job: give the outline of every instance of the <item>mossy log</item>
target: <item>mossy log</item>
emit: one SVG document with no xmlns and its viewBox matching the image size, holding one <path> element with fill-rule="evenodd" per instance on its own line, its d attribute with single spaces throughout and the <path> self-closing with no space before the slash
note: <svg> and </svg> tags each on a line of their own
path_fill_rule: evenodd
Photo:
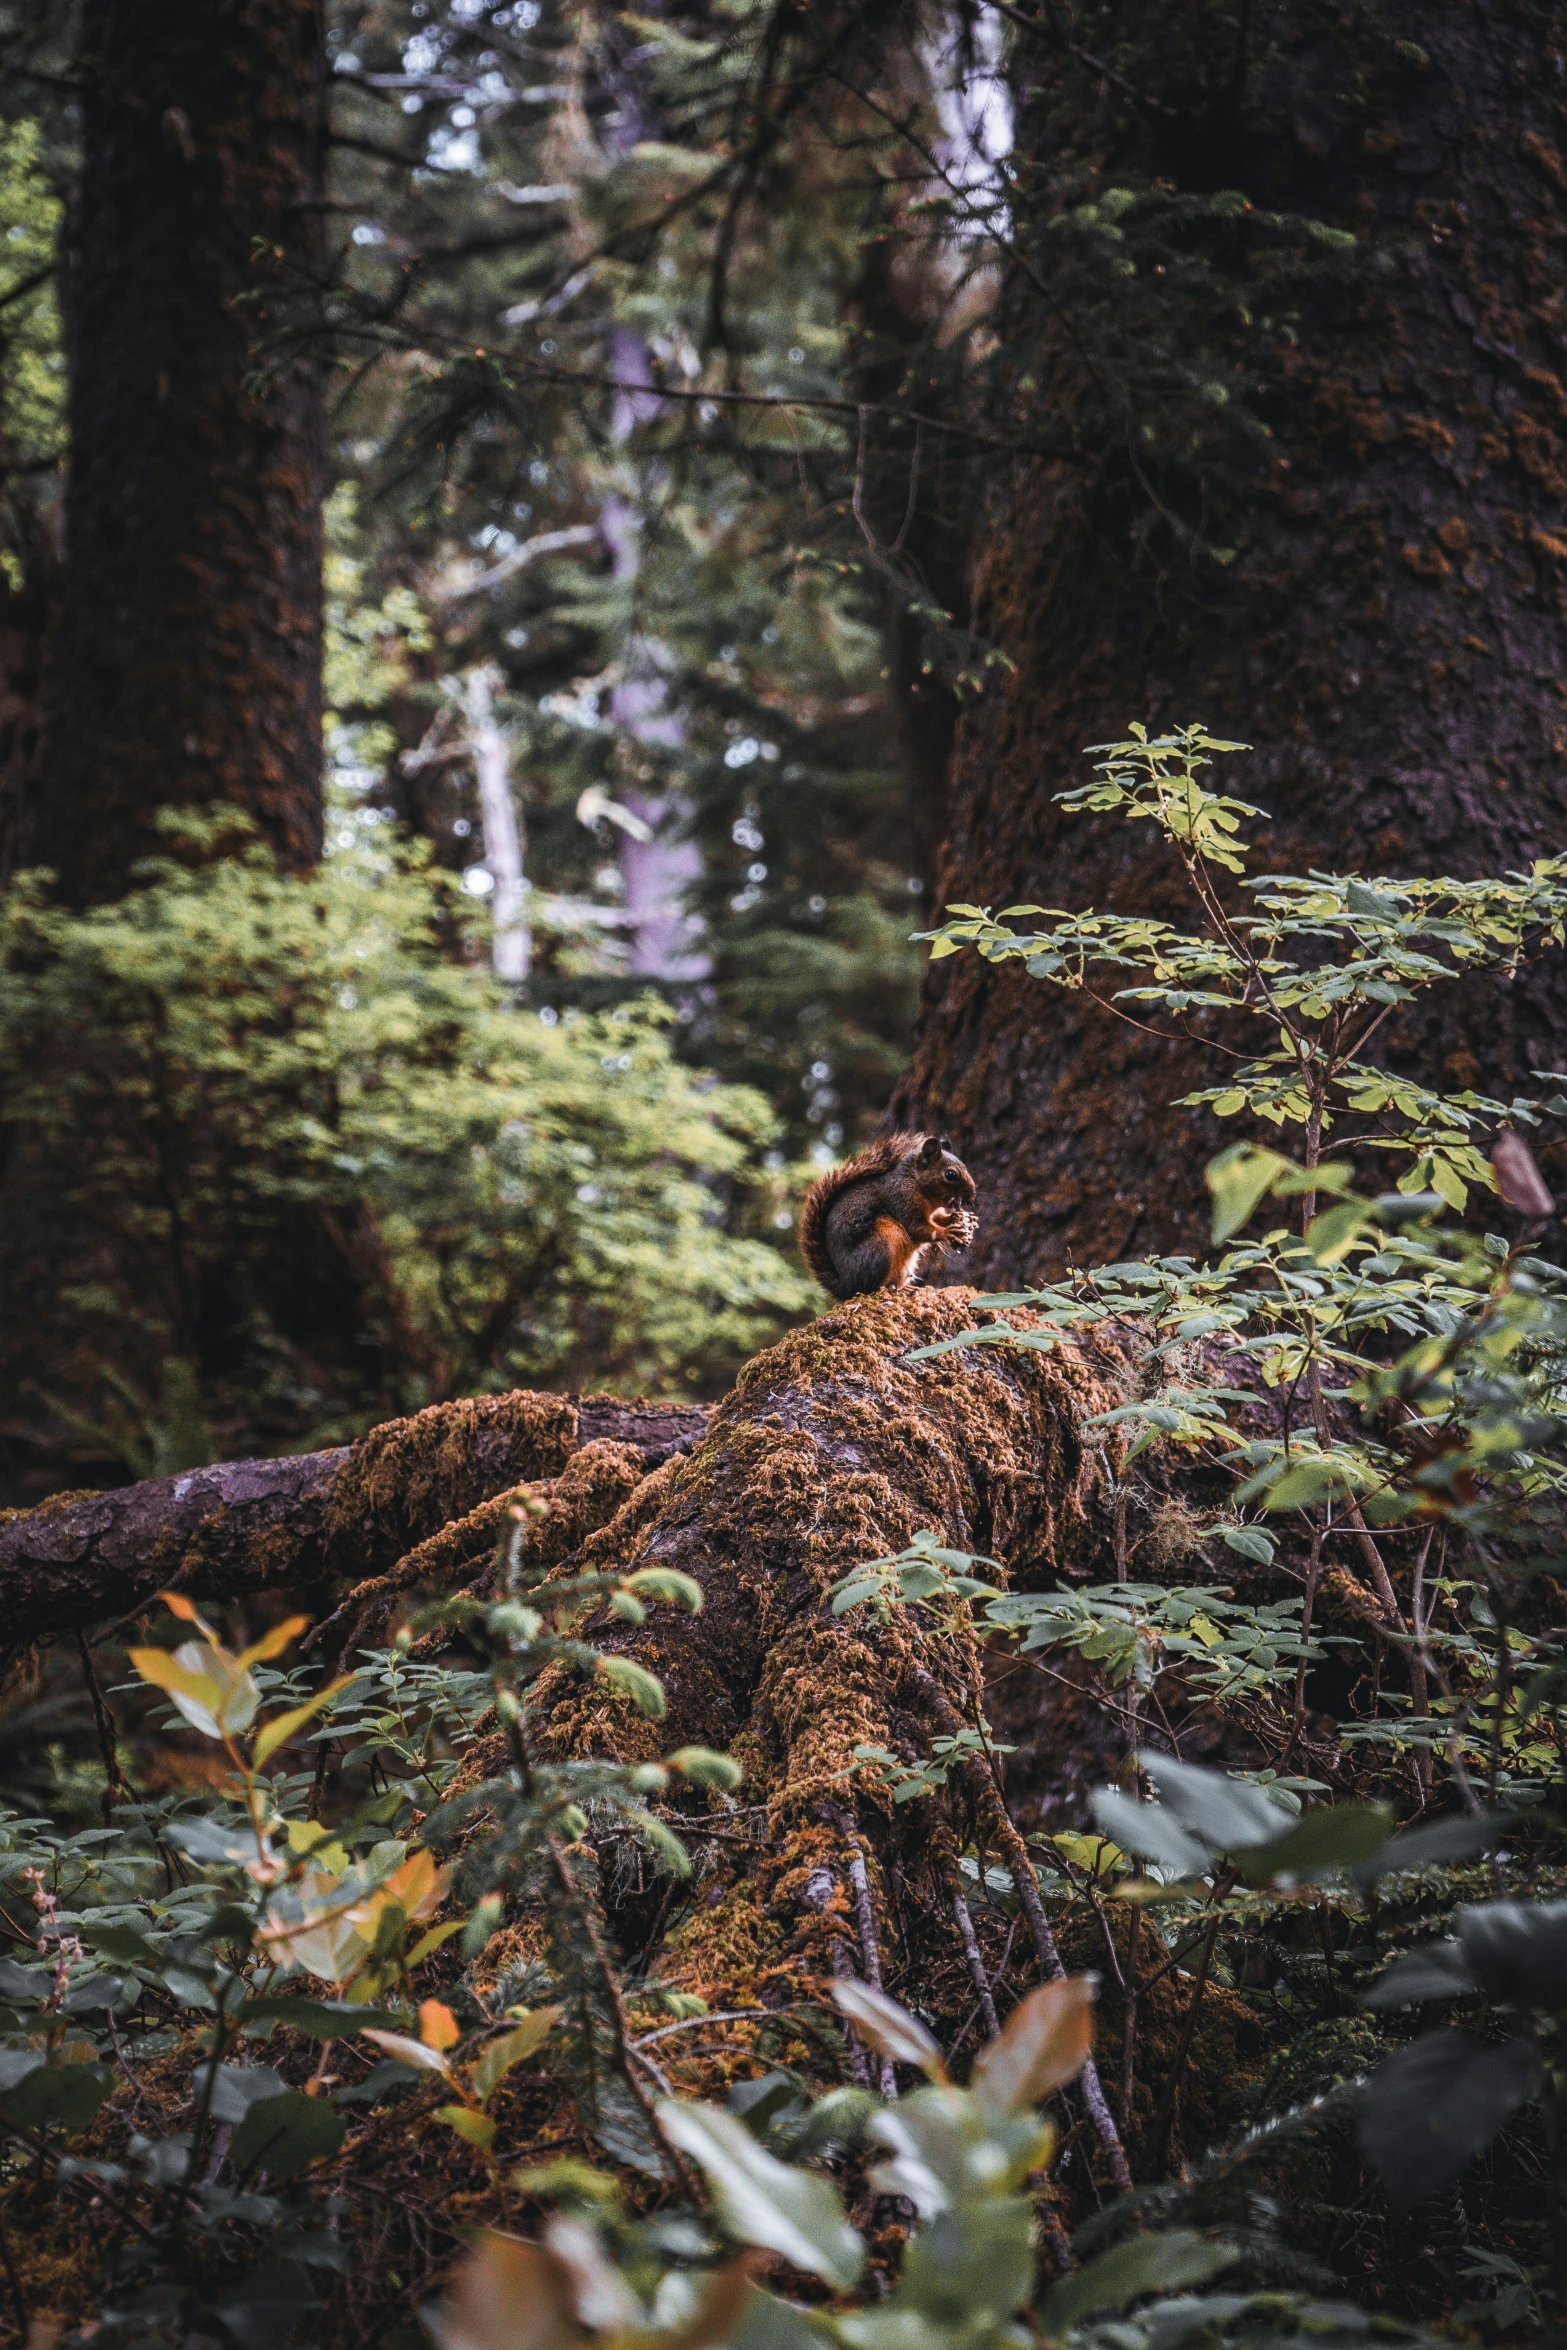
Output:
<svg viewBox="0 0 1567 2350">
<path fill-rule="evenodd" d="M 749 2071 L 758 2031 L 776 2048 L 784 2018 L 820 2008 L 832 1975 L 848 1971 L 883 1980 L 957 2038 L 965 2010 L 983 2009 L 999 1953 L 979 1946 L 1006 1931 L 994 1906 L 977 1934 L 957 1853 L 968 1843 L 1027 1882 L 1022 1948 L 1030 1975 L 1062 1967 L 1023 1849 L 974 1730 L 982 1715 L 983 1658 L 964 1611 L 833 1609 L 833 1588 L 852 1568 L 899 1551 L 923 1528 L 950 1547 L 989 1558 L 998 1589 L 1042 1587 L 1064 1574 L 1105 1581 L 1116 1574 L 1118 1432 L 1093 1423 L 1164 1375 L 1146 1331 L 1127 1324 L 1045 1351 L 974 1349 L 913 1361 L 910 1353 L 972 1325 L 971 1291 L 955 1289 L 858 1297 L 796 1332 L 750 1363 L 696 1450 L 651 1472 L 562 1569 L 672 1567 L 693 1576 L 704 1598 L 695 1618 L 660 1610 L 635 1628 L 605 1616 L 592 1629 L 599 1649 L 633 1656 L 659 1678 L 668 1706 L 662 1721 L 646 1719 L 608 1679 L 546 1678 L 533 1693 L 532 1730 L 541 1752 L 649 1761 L 690 1742 L 720 1747 L 745 1767 L 737 1797 L 690 1797 L 670 1814 L 694 1854 L 694 1877 L 682 1888 L 656 1876 L 636 1839 L 591 1838 L 608 1919 L 631 1973 L 701 1994 L 718 2023 L 684 2031 L 658 2059 L 682 2089 L 719 2091 L 736 2061 Z M 956 1736 L 943 1797 L 897 1806 L 865 1749 L 914 1764 Z M 1114 2124 L 1096 2080 L 1086 2090 L 1106 2180 L 1125 2182 Z M 524 1914 L 487 1955 L 486 1973 L 526 1964 L 537 1943 Z M 462 1780 L 477 1786 L 505 1765 L 499 1737 L 472 1754 Z M 824 2060 L 807 2029 L 789 2059 L 814 2073 Z"/>
<path fill-rule="evenodd" d="M 592 1445 L 626 1446 L 639 1474 L 701 1439 L 707 1428 L 706 1408 L 523 1392 L 442 1405 L 374 1429 L 354 1445 L 280 1459 L 226 1463 L 98 1494 L 59 1496 L 32 1510 L 0 1514 L 0 1624 L 12 1652 L 56 1632 L 90 1628 L 134 1614 L 162 1586 L 216 1599 L 302 1583 L 326 1589 L 394 1569 L 411 1551 L 527 1482 L 558 1479 L 575 1454 Z"/>
</svg>

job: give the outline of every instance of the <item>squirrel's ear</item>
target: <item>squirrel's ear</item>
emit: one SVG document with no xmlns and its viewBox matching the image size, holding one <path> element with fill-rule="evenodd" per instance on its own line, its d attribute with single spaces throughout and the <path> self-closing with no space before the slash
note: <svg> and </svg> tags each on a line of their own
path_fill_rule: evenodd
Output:
<svg viewBox="0 0 1567 2350">
<path fill-rule="evenodd" d="M 942 1155 L 943 1145 L 938 1136 L 926 1135 L 915 1163 L 923 1167 L 938 1165 Z"/>
<path fill-rule="evenodd" d="M 956 1155 L 950 1136 L 944 1132 L 939 1137 L 940 1148 L 943 1152 L 952 1155 Z"/>
</svg>

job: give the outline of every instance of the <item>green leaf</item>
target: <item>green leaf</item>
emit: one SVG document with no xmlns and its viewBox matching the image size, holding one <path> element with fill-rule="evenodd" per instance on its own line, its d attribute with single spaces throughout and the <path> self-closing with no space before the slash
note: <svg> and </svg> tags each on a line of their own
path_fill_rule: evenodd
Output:
<svg viewBox="0 0 1567 2350">
<path fill-rule="evenodd" d="M 1181 1877 L 1203 1876 L 1210 1863 L 1207 1849 L 1190 1836 L 1160 1806 L 1141 1802 L 1117 1789 L 1100 1788 L 1089 1798 L 1094 1819 L 1100 1831 L 1120 1848 Z"/>
<path fill-rule="evenodd" d="M 1464 1964 L 1488 1993 L 1513 2004 L 1554 2009 L 1567 2006 L 1567 1900 L 1548 1902 L 1500 1901 L 1464 1907 L 1456 1919 L 1458 1945 Z"/>
<path fill-rule="evenodd" d="M 1199 1835 L 1216 1851 L 1233 1852 L 1278 1840 L 1281 1830 L 1294 1827 L 1294 1814 L 1257 1788 L 1214 1770 L 1182 1763 L 1164 1754 L 1149 1752 L 1142 1757 L 1147 1775 L 1153 1780 L 1161 1802 L 1183 1827 Z"/>
<path fill-rule="evenodd" d="M 665 1696 L 659 1681 L 647 1669 L 629 1658 L 601 1655 L 597 1660 L 598 1671 L 628 1695 L 637 1711 L 647 1718 L 661 1720 L 666 1710 Z"/>
<path fill-rule="evenodd" d="M 472 2087 L 481 2103 L 487 2103 L 495 2088 L 511 2069 L 523 2062 L 540 2048 L 561 2018 L 559 2006 L 548 2006 L 526 2015 L 512 2031 L 487 2044 L 472 2070 Z"/>
<path fill-rule="evenodd" d="M 1509 1831 L 1516 1833 L 1517 1821 L 1502 1815 L 1476 1817 L 1466 1813 L 1424 1823 L 1387 1841 L 1353 1872 L 1356 1883 L 1365 1886 L 1396 1870 L 1472 1859 L 1500 1843 Z"/>
<path fill-rule="evenodd" d="M 1371 2077 L 1365 2089 L 1359 2135 L 1361 2148 L 1381 2177 L 1391 2200 L 1404 2209 L 1447 2187 L 1533 2091 L 1539 2078 L 1539 2055 L 1532 2043 L 1516 2039 L 1501 2045 L 1482 2043 L 1457 2030 L 1429 2033 L 1390 2057 Z"/>
<path fill-rule="evenodd" d="M 669 2139 L 699 2163 L 712 2189 L 715 2207 L 726 2231 L 738 2241 L 775 2251 L 793 2264 L 846 2292 L 857 2282 L 864 2265 L 863 2243 L 844 2215 L 838 2192 L 826 2178 L 776 2160 L 758 2144 L 739 2119 L 718 2109 L 670 2099 L 661 2101 L 656 2111 Z"/>
<path fill-rule="evenodd" d="M 1306 1245 L 1317 1265 L 1330 1266 L 1343 1260 L 1367 1221 L 1367 1210 L 1361 1202 L 1350 1200 L 1315 1215 L 1305 1234 Z"/>
<path fill-rule="evenodd" d="M 1219 1530 L 1220 1536 L 1227 1547 L 1247 1558 L 1265 1566 L 1271 1564 L 1276 1550 L 1276 1540 L 1263 1529 L 1250 1526 L 1222 1526 Z"/>
<path fill-rule="evenodd" d="M 248 2000 L 237 2013 L 242 2030 L 263 2023 L 282 2023 L 322 2042 L 353 2036 L 369 2025 L 392 2029 L 401 2020 L 397 2015 L 345 2000 L 324 2000 L 286 1994 L 268 1994 Z"/>
<path fill-rule="evenodd" d="M 1367 1861 L 1389 1841 L 1393 1818 L 1387 1805 L 1348 1804 L 1321 1807 L 1304 1815 L 1295 1826 L 1273 1842 L 1245 1851 L 1241 1871 L 1248 1883 L 1261 1884 L 1287 1877 L 1297 1882 L 1310 1882 Z"/>
<path fill-rule="evenodd" d="M 72 2135 L 90 2125 L 113 2085 L 107 2073 L 92 2065 L 50 2065 L 39 2051 L 29 2050 L 0 2050 L 0 2122 L 32 2130 L 61 2129 Z"/>
<path fill-rule="evenodd" d="M 1243 1227 L 1281 1173 L 1288 1169 L 1289 1162 L 1273 1151 L 1245 1143 L 1234 1145 L 1210 1161 L 1204 1176 L 1213 1199 L 1212 1238 L 1216 1244 L 1224 1242 Z"/>
<path fill-rule="evenodd" d="M 1181 2290 L 1205 2282 L 1233 2263 L 1239 2255 L 1235 2247 L 1200 2237 L 1188 2231 L 1175 2230 L 1129 2239 L 1050 2288 L 1037 2307 L 1040 2328 L 1048 2342 L 1060 2343 L 1080 2320 L 1102 2310 L 1120 2310 L 1147 2293 Z"/>
<path fill-rule="evenodd" d="M 314 2162 L 337 2154 L 347 2134 L 348 2120 L 324 2098 L 312 2098 L 297 2090 L 286 2090 L 280 2095 L 265 2098 L 252 2105 L 231 2140 L 230 2154 L 240 2173 L 261 2169 L 277 2180 L 294 2178 Z"/>
</svg>

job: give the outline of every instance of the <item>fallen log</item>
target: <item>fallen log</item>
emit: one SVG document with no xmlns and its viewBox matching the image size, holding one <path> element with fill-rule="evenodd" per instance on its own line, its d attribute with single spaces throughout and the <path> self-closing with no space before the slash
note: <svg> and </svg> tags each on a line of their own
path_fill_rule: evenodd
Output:
<svg viewBox="0 0 1567 2350">
<path fill-rule="evenodd" d="M 301 1582 L 330 1587 L 390 1570 L 418 1544 L 512 1487 L 559 1476 L 572 1456 L 594 1442 L 634 1446 L 648 1471 L 703 1439 L 709 1419 L 706 1407 L 523 1392 L 440 1405 L 376 1428 L 353 1445 L 284 1458 L 225 1463 L 87 1496 L 64 1496 L 29 1510 L 0 1514 L 0 1625 L 10 1653 L 54 1633 L 87 1630 L 135 1613 L 162 1587 L 175 1586 L 214 1600 Z"/>
</svg>

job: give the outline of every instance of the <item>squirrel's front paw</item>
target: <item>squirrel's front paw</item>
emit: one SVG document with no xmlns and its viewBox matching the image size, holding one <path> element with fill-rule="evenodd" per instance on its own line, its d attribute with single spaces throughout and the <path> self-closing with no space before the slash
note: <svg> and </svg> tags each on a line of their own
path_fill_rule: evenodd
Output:
<svg viewBox="0 0 1567 2350">
<path fill-rule="evenodd" d="M 970 1211 L 953 1208 L 942 1208 L 934 1211 L 931 1217 L 940 1244 L 946 1249 L 961 1251 L 969 1247 L 977 1235 L 978 1218 Z"/>
</svg>

